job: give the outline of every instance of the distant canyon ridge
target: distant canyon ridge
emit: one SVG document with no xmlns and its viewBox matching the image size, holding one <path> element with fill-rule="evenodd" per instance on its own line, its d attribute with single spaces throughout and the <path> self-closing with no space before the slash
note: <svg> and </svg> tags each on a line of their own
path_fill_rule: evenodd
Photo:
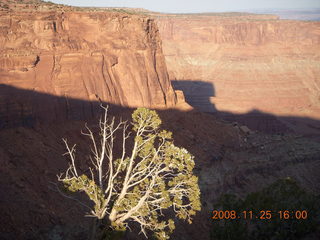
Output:
<svg viewBox="0 0 320 240">
<path fill-rule="evenodd" d="M 138 9 L 78 8 L 34 0 L 1 0 L 0 5 L 0 160 L 0 193 L 1 197 L 0 238 L 5 240 L 18 239 L 87 239 L 89 220 L 83 217 L 85 210 L 58 194 L 51 183 L 57 182 L 57 174 L 67 167 L 67 160 L 61 155 L 66 151 L 61 138 L 67 138 L 70 143 L 77 143 L 77 160 L 80 165 L 79 170 L 84 173 L 88 162 L 88 141 L 80 132 L 86 122 L 94 129 L 100 102 L 110 103 L 110 115 L 127 120 L 134 107 L 156 108 L 162 120 L 162 127 L 173 132 L 175 144 L 184 147 L 195 156 L 195 173 L 198 177 L 201 190 L 202 211 L 196 216 L 192 225 L 178 222 L 172 240 L 210 239 L 211 213 L 215 203 L 221 194 L 233 193 L 243 197 L 250 192 L 257 191 L 277 180 L 290 177 L 297 180 L 302 187 L 319 195 L 320 189 L 320 143 L 309 138 L 285 132 L 300 129 L 303 133 L 320 134 L 319 118 L 320 34 L 320 22 L 313 22 L 280 20 L 277 16 L 238 13 L 171 15 L 148 12 Z M 131 234 L 125 239 L 141 239 L 141 234 L 134 238 Z M 266 130 L 274 135 L 252 130 Z M 120 143 L 115 150 L 123 148 Z M 128 144 L 128 154 L 132 145 Z M 218 116 L 229 121 L 222 121 Z"/>
<path fill-rule="evenodd" d="M 200 110 L 208 112 L 220 112 L 236 114 L 243 114 L 259 112 L 281 116 L 320 119 L 320 22 L 287 20 L 279 20 L 278 16 L 234 13 L 225 14 L 181 15 L 160 15 L 156 16 L 163 45 L 163 49 L 169 73 L 170 78 L 177 89 L 183 90 L 189 103 Z M 308 132 L 316 131 L 317 125 L 310 128 L 309 124 L 304 124 L 304 129 L 308 125 Z M 287 122 L 294 129 L 296 124 Z"/>
<path fill-rule="evenodd" d="M 1 4 L 0 59 L 0 99 L 1 126 L 31 118 L 47 120 L 58 118 L 62 119 L 85 118 L 93 114 L 91 102 L 106 102 L 120 106 L 131 107 L 171 108 L 181 104 L 181 108 L 185 108 L 183 93 L 187 102 L 193 107 L 201 111 L 226 115 L 253 115 L 253 121 L 257 122 L 255 115 L 262 113 L 277 116 L 295 117 L 320 120 L 320 22 L 285 20 L 279 20 L 278 16 L 237 13 L 172 15 L 148 12 L 144 13 L 139 10 L 109 10 L 83 9 L 50 4 L 37 1 L 33 4 L 18 4 L 11 1 L 5 1 L 9 4 Z M 29 97 L 24 97 L 8 87 L 57 96 L 64 100 L 55 101 L 45 106 Z M 299 128 L 306 132 L 319 131 L 318 121 L 299 124 L 292 120 L 283 124 L 292 129 Z M 82 103 L 70 101 L 71 99 L 87 101 Z M 242 123 L 250 127 L 250 120 Z"/>
</svg>

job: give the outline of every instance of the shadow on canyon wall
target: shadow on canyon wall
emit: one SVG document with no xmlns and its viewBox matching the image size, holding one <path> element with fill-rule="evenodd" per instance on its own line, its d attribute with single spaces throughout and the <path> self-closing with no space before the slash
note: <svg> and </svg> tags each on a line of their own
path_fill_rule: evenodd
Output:
<svg viewBox="0 0 320 240">
<path fill-rule="evenodd" d="M 196 109 L 203 112 L 215 112 L 217 111 L 215 107 L 210 101 L 210 97 L 214 97 L 215 95 L 215 90 L 214 85 L 210 83 L 197 80 L 196 81 L 188 80 L 175 80 L 171 81 L 174 89 L 176 90 L 180 90 L 184 92 L 186 102 Z"/>
<path fill-rule="evenodd" d="M 39 124 L 62 122 L 68 120 L 88 120 L 93 118 L 100 114 L 102 110 L 100 106 L 101 102 L 97 96 L 97 101 L 91 101 L 55 96 L 30 90 L 26 90 L 17 88 L 3 84 L 0 84 L 0 128 L 9 128 L 22 126 L 25 127 L 32 127 Z M 107 103 L 114 112 L 120 110 L 119 106 Z"/>
<path fill-rule="evenodd" d="M 101 111 L 99 98 L 97 95 L 97 101 L 92 101 L 68 98 L 69 97 L 60 97 L 38 92 L 31 90 L 25 90 L 2 84 L 0 84 L 0 128 L 8 128 L 22 126 L 31 127 L 38 123 L 46 123 L 59 122 L 67 120 L 88 120 L 100 115 Z M 217 110 L 210 100 L 210 97 L 215 97 L 215 88 L 211 83 L 199 81 L 184 81 L 173 81 L 173 85 L 174 89 L 184 91 L 186 102 L 192 106 L 197 110 L 212 114 L 225 121 L 232 122 L 236 125 L 246 125 L 252 130 L 270 134 L 294 133 L 305 136 L 316 138 L 320 138 L 320 121 L 316 119 L 290 116 L 278 116 L 263 112 L 254 109 L 246 114 L 237 114 Z M 113 114 L 115 114 L 129 108 L 107 103 L 103 103 L 109 105 Z"/>
<path fill-rule="evenodd" d="M 85 227 L 87 223 L 83 217 L 83 211 L 72 201 L 66 200 L 57 193 L 53 193 L 48 187 L 50 181 L 56 181 L 56 175 L 61 169 L 65 169 L 67 164 L 65 160 L 61 155 L 65 150 L 63 145 L 58 136 L 66 136 L 71 143 L 78 143 L 77 154 L 80 162 L 87 161 L 85 157 L 87 143 L 82 140 L 79 132 L 83 126 L 83 121 L 77 122 L 72 120 L 90 120 L 97 117 L 101 114 L 100 101 L 89 101 L 55 96 L 30 90 L 25 90 L 2 84 L 0 88 L 0 157 L 1 161 L 0 174 L 0 210 L 3 214 L 0 218 L 1 233 L 0 239 L 37 239 L 41 235 L 45 239 L 53 239 L 54 234 L 62 234 L 68 239 L 86 239 Z M 220 151 L 226 151 L 220 139 L 230 136 L 234 139 L 229 133 L 225 134 L 224 130 L 216 129 L 221 136 L 217 142 L 222 149 L 215 149 L 215 144 L 213 139 L 208 140 L 205 136 L 211 132 L 207 125 L 209 121 L 206 114 L 201 118 L 192 121 L 194 111 L 185 112 L 173 110 L 158 110 L 161 116 L 170 116 L 165 121 L 177 125 L 174 134 L 181 134 L 177 138 L 188 144 L 187 149 L 195 145 L 202 149 L 203 141 L 213 142 L 207 150 L 208 156 L 194 154 L 199 161 L 208 162 L 203 164 L 213 164 L 207 159 L 217 159 L 208 152 L 218 156 Z M 270 129 L 269 123 L 259 124 L 255 122 L 258 115 L 264 121 L 269 118 L 277 123 L 288 119 L 259 112 L 253 112 L 242 115 L 237 115 L 230 113 L 222 113 L 217 111 L 213 114 L 225 115 L 225 119 L 237 119 L 249 122 L 248 118 L 253 121 L 252 126 L 274 132 L 275 128 Z M 108 103 L 111 115 L 119 115 L 125 118 L 130 116 L 132 109 Z M 194 85 L 203 85 L 206 89 L 205 103 L 209 104 L 209 97 L 214 95 L 214 87 L 200 81 Z M 202 218 L 207 217 L 207 211 L 195 218 L 196 227 L 202 226 Z M 178 231 L 186 231 L 188 235 L 196 234 L 194 228 L 188 226 Z M 178 126 L 181 118 L 188 119 L 193 125 Z M 303 119 L 296 117 L 294 121 L 310 121 L 319 127 L 319 121 L 310 119 Z M 276 133 L 283 133 L 285 128 L 280 125 Z M 200 137 L 192 135 L 199 130 L 203 132 Z M 192 127 L 194 131 L 182 130 L 182 127 Z M 238 144 L 236 138 L 234 143 L 230 143 L 234 147 Z M 33 127 L 37 131 L 28 131 Z M 181 86 L 185 86 L 184 82 L 180 82 Z M 63 226 L 69 226 L 66 231 Z"/>
<path fill-rule="evenodd" d="M 179 90 L 184 91 L 186 102 L 196 109 L 200 111 L 212 114 L 225 121 L 232 122 L 236 125 L 239 124 L 247 126 L 252 130 L 270 134 L 276 134 L 293 133 L 318 139 L 320 139 L 320 121 L 315 119 L 309 118 L 290 116 L 279 116 L 263 112 L 253 108 L 251 111 L 244 114 L 237 114 L 230 112 L 221 111 L 217 110 L 214 104 L 209 99 L 216 96 L 216 91 L 214 85 L 208 82 L 187 80 L 173 80 L 172 84 L 175 90 Z"/>
</svg>

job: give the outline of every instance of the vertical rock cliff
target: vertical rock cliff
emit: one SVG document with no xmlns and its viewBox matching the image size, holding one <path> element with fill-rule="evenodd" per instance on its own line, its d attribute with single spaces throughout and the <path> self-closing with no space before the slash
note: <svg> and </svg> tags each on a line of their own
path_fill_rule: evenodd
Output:
<svg viewBox="0 0 320 240">
<path fill-rule="evenodd" d="M 42 7 L 42 11 L 34 11 L 34 5 L 22 5 L 19 10 L 3 9 L 0 13 L 0 85 L 0 113 L 2 120 L 2 125 L 23 117 L 55 119 L 58 115 L 62 118 L 81 118 L 90 116 L 92 112 L 90 101 L 101 101 L 121 106 L 132 107 L 142 106 L 156 108 L 170 107 L 175 105 L 176 98 L 168 77 L 165 61 L 162 52 L 161 42 L 155 22 L 148 17 L 123 13 L 107 11 L 85 11 L 81 10 L 64 11 L 64 9 L 51 9 Z M 30 90 L 37 94 L 41 93 L 59 97 L 66 100 L 47 101 L 45 108 L 43 103 L 32 100 L 32 96 L 22 96 L 12 89 Z"/>
<path fill-rule="evenodd" d="M 275 16 L 228 14 L 217 14 L 212 16 L 198 15 L 158 15 L 157 20 L 163 42 L 163 47 L 168 67 L 170 78 L 176 81 L 178 88 L 185 91 L 187 101 L 200 109 L 207 112 L 222 111 L 238 114 L 244 114 L 254 111 L 258 111 L 276 115 L 306 117 L 320 119 L 320 22 L 313 22 L 286 20 L 280 20 Z M 294 129 L 294 123 L 290 123 Z"/>
</svg>

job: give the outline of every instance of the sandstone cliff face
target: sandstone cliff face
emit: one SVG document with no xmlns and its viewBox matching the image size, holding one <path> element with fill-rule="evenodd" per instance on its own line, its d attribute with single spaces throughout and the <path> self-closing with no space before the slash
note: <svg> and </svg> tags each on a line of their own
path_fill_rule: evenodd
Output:
<svg viewBox="0 0 320 240">
<path fill-rule="evenodd" d="M 185 102 L 181 91 L 177 91 L 177 100 L 170 84 L 161 50 L 161 44 L 154 22 L 146 17 L 106 12 L 48 12 L 47 6 L 39 6 L 42 12 L 30 12 L 35 6 L 27 4 L 27 10 L 18 12 L 2 12 L 0 16 L 0 111 L 0 127 L 23 122 L 27 123 L 35 117 L 45 121 L 70 118 L 75 119 L 91 116 L 95 102 L 104 101 L 125 106 L 172 106 L 176 101 Z M 193 225 L 183 225 L 179 223 L 172 239 L 209 239 L 210 213 L 214 203 L 221 193 L 233 192 L 243 196 L 250 191 L 254 191 L 279 178 L 288 177 L 296 178 L 305 187 L 319 193 L 319 144 L 308 139 L 279 136 L 268 136 L 252 133 L 244 128 L 218 121 L 215 117 L 195 111 L 187 112 L 166 110 L 159 111 L 165 128 L 173 132 L 177 145 L 183 146 L 195 155 L 196 171 L 201 187 L 202 212 L 197 215 Z M 56 175 L 68 166 L 61 154 L 66 150 L 59 139 L 67 138 L 73 143 L 78 143 L 77 151 L 82 168 L 86 169 L 87 143 L 79 131 L 85 124 L 81 121 L 65 121 L 65 123 L 39 125 L 34 128 L 17 128 L 1 129 L 0 140 L 0 192 L 1 198 L 0 239 L 53 239 L 59 237 L 65 239 L 86 239 L 88 217 L 83 219 L 83 210 L 72 201 L 68 201 L 54 190 L 49 183 L 56 182 Z M 240 105 L 242 96 L 254 96 L 255 91 L 266 91 L 265 96 L 276 97 L 275 93 L 268 92 L 272 75 L 276 81 L 279 76 L 268 71 L 272 68 L 287 77 L 283 86 L 289 93 L 288 82 L 295 88 L 300 84 L 300 74 L 288 74 L 287 70 L 306 67 L 313 60 L 313 67 L 306 72 L 315 78 L 319 72 L 317 45 L 307 39 L 319 33 L 315 31 L 305 40 L 304 45 L 294 50 L 297 55 L 293 58 L 293 46 L 297 46 L 306 35 L 300 34 L 294 45 L 285 44 L 277 34 L 270 44 L 264 41 L 264 37 L 258 37 L 258 29 L 251 30 L 244 24 L 240 29 L 241 34 L 234 32 L 234 20 L 224 18 L 223 23 L 230 22 L 231 28 L 215 26 L 223 33 L 216 34 L 214 41 L 208 33 L 208 40 L 197 33 L 188 38 L 187 28 L 173 27 L 173 33 L 184 30 L 184 35 L 169 35 L 165 38 L 166 56 L 172 79 L 178 79 L 183 89 L 190 79 L 194 84 L 184 89 L 193 100 L 197 95 L 200 106 L 211 107 L 210 96 L 223 100 L 223 89 L 228 104 L 236 102 L 236 110 Z M 117 116 L 126 119 L 131 112 L 126 108 L 122 108 Z M 226 80 L 220 84 L 212 85 L 211 79 Z M 262 78 L 260 83 L 255 77 L 267 73 L 268 78 Z M 294 59 L 294 63 L 277 64 L 287 59 Z M 275 82 L 276 88 L 281 90 L 279 82 Z M 231 100 L 230 92 L 238 98 Z M 170 28 L 171 24 L 164 25 L 160 27 Z M 310 51 L 305 55 L 299 55 L 306 50 Z M 246 31 L 252 32 L 252 36 L 247 35 Z M 239 17 L 243 22 L 247 17 Z"/>
<path fill-rule="evenodd" d="M 49 11 L 33 12 L 29 9 L 23 11 L 0 11 L 0 84 L 26 90 L 32 90 L 36 93 L 43 93 L 66 98 L 63 102 L 49 102 L 45 109 L 29 99 L 13 94 L 2 86 L 0 88 L 0 115 L 10 121 L 10 116 L 18 117 L 21 111 L 25 115 L 36 115 L 40 118 L 53 112 L 57 115 L 61 114 L 61 108 L 71 116 L 61 116 L 69 119 L 73 117 L 72 112 L 79 106 L 71 106 L 68 99 L 75 99 L 93 101 L 102 101 L 122 106 L 135 107 L 140 106 L 160 108 L 173 106 L 177 100 L 169 80 L 162 51 L 161 42 L 155 22 L 148 17 L 111 12 Z M 77 117 L 86 117 L 91 112 L 90 104 L 86 104 L 84 113 L 76 113 Z"/>
<path fill-rule="evenodd" d="M 170 78 L 177 81 L 178 88 L 186 91 L 186 99 L 202 110 L 212 112 L 217 110 L 235 113 L 246 113 L 254 109 L 272 114 L 310 117 L 320 119 L 320 22 L 311 22 L 279 20 L 265 16 L 258 19 L 245 17 L 199 16 L 183 16 L 178 17 L 158 16 L 157 20 L 162 38 L 164 52 L 168 67 Z M 212 90 L 208 92 L 208 84 Z"/>
</svg>

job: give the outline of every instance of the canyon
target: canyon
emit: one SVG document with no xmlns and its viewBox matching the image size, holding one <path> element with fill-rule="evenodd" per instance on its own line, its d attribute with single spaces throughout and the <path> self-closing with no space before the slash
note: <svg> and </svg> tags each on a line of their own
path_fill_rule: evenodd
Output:
<svg viewBox="0 0 320 240">
<path fill-rule="evenodd" d="M 130 16 L 115 12 L 74 12 L 67 9 L 55 11 L 46 10 L 35 13 L 34 9 L 27 11 L 17 11 L 13 13 L 9 10 L 2 11 L 0 18 L 1 29 L 0 34 L 0 68 L 1 84 L 17 88 L 63 97 L 64 101 L 47 103 L 45 108 L 41 108 L 38 103 L 21 96 L 17 96 L 2 88 L 0 106 L 1 126 L 20 122 L 24 119 L 29 118 L 46 121 L 58 119 L 83 119 L 92 115 L 93 109 L 92 104 L 88 103 L 83 106 L 72 106 L 67 99 L 74 99 L 106 102 L 120 106 L 133 107 L 141 106 L 159 108 L 173 107 L 176 103 L 176 96 L 170 84 L 156 24 L 152 18 L 141 16 Z M 77 111 L 78 108 L 82 108 L 81 112 Z"/>
<path fill-rule="evenodd" d="M 210 239 L 210 214 L 214 204 L 221 194 L 232 193 L 242 197 L 272 183 L 277 179 L 292 178 L 308 191 L 320 195 L 320 142 L 304 135 L 319 136 L 319 116 L 320 37 L 319 22 L 283 21 L 272 15 L 236 14 L 174 15 L 116 9 L 78 8 L 35 1 L 7 1 L 0 3 L 0 192 L 1 198 L 0 239 L 87 239 L 89 219 L 84 217 L 84 210 L 72 201 L 67 200 L 56 191 L 57 174 L 66 169 L 67 161 L 62 155 L 65 151 L 61 138 L 67 138 L 70 143 L 77 143 L 81 171 L 86 167 L 88 143 L 80 132 L 86 122 L 91 126 L 96 126 L 100 104 L 110 104 L 110 114 L 118 118 L 129 119 L 134 107 L 156 108 L 162 120 L 162 127 L 172 132 L 177 146 L 183 146 L 195 156 L 195 173 L 200 179 L 202 210 L 196 217 L 192 225 L 179 222 L 171 239 Z M 142 239 L 141 235 L 136 236 L 128 230 L 125 239 Z"/>
<path fill-rule="evenodd" d="M 202 111 L 221 114 L 220 116 L 231 115 L 250 115 L 246 119 L 239 117 L 233 117 L 249 127 L 256 128 L 252 122 L 259 121 L 259 113 L 290 117 L 294 116 L 304 118 L 320 119 L 320 22 L 307 21 L 279 20 L 278 16 L 268 15 L 235 14 L 171 15 L 160 15 L 156 16 L 163 44 L 163 48 L 170 77 L 176 89 L 183 90 L 186 96 L 187 102 Z M 286 120 L 281 123 L 294 132 L 302 128 L 305 133 L 319 132 L 319 124 L 305 123 Z M 257 130 L 268 130 L 267 122 Z"/>
</svg>

